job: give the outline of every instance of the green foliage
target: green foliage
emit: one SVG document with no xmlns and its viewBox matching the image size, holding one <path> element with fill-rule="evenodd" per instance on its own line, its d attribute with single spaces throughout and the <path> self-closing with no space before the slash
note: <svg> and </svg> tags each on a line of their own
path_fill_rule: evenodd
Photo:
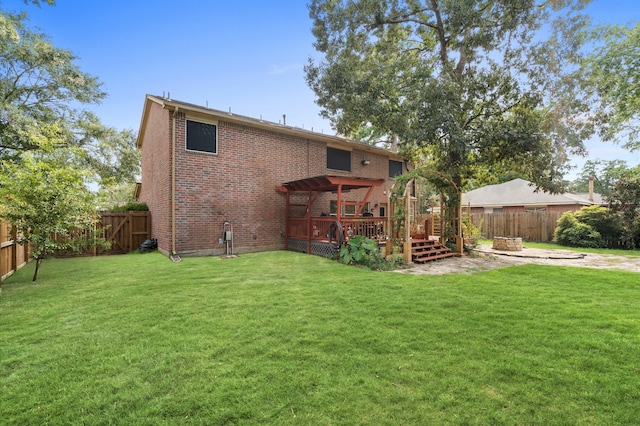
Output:
<svg viewBox="0 0 640 426">
<path fill-rule="evenodd" d="M 18 162 L 5 161 L 0 172 L 0 217 L 9 222 L 17 234 L 17 243 L 22 244 L 32 244 L 31 254 L 37 264 L 33 279 L 35 282 L 41 261 L 56 251 L 65 250 L 76 250 L 82 245 L 87 245 L 87 240 L 79 231 L 94 229 L 98 221 L 93 196 L 85 185 L 83 171 L 68 165 L 65 157 L 58 154 L 54 161 L 51 154 L 46 158 L 30 153 L 24 153 Z M 104 240 L 94 239 L 91 244 L 103 244 Z"/>
<path fill-rule="evenodd" d="M 30 30 L 25 24 L 26 14 L 16 15 L 0 11 L 0 31 L 8 37 L 0 37 L 0 129 L 0 158 L 14 158 L 22 151 L 40 149 L 53 142 L 57 147 L 76 145 L 77 131 L 81 127 L 80 122 L 91 115 L 74 106 L 99 102 L 106 94 L 100 90 L 100 84 L 96 78 L 82 72 L 75 62 L 77 58 L 71 52 L 53 46 L 46 35 Z"/>
<path fill-rule="evenodd" d="M 606 196 L 610 194 L 611 189 L 617 180 L 629 172 L 629 168 L 624 160 L 613 160 L 609 161 L 603 160 L 587 160 L 584 165 L 582 170 L 575 181 L 572 182 L 572 191 L 586 193 L 589 191 L 589 182 L 591 177 L 594 177 L 594 192 Z"/>
<path fill-rule="evenodd" d="M 95 115 L 83 107 L 87 105 L 97 104 L 106 96 L 97 78 L 83 72 L 76 63 L 77 57 L 69 51 L 54 46 L 46 35 L 28 28 L 26 13 L 16 15 L 0 10 L 0 160 L 20 161 L 20 153 L 27 151 L 40 151 L 44 153 L 62 149 L 67 150 L 66 159 L 76 167 L 91 172 L 86 178 L 97 184 L 107 193 L 119 185 L 134 183 L 140 172 L 140 154 L 135 145 L 136 137 L 135 132 L 128 130 L 120 131 L 103 125 Z M 30 0 L 38 6 L 42 3 L 55 4 L 51 0 Z"/>
<path fill-rule="evenodd" d="M 324 116 L 330 119 L 339 133 L 351 135 L 370 125 L 378 133 L 399 137 L 402 150 L 411 158 L 420 152 L 438 170 L 445 171 L 459 188 L 478 173 L 511 170 L 553 192 L 560 190 L 568 150 L 583 150 L 582 141 L 592 133 L 589 124 L 578 118 L 588 105 L 575 93 L 578 89 L 571 74 L 573 68 L 580 60 L 578 31 L 586 20 L 575 12 L 583 6 L 582 0 L 544 3 L 502 1 L 399 1 L 375 0 L 356 2 L 313 0 L 309 6 L 314 25 L 315 48 L 325 56 L 321 61 L 310 60 L 305 69 L 308 84 L 316 94 Z M 548 43 L 540 43 L 537 32 L 541 27 L 552 28 Z"/>
<path fill-rule="evenodd" d="M 122 212 L 127 211 L 149 211 L 149 209 L 146 203 L 142 202 L 132 202 L 122 205 L 115 206 L 111 208 L 110 207 L 110 211 Z"/>
<path fill-rule="evenodd" d="M 624 230 L 621 224 L 619 215 L 615 212 L 602 206 L 594 205 L 590 206 L 586 206 L 575 212 L 565 212 L 558 221 L 554 235 L 554 239 L 558 244 L 576 247 L 595 248 L 601 248 L 608 247 L 613 248 L 618 247 L 623 238 Z"/>
<path fill-rule="evenodd" d="M 340 262 L 349 265 L 361 265 L 366 266 L 373 270 L 386 270 L 392 268 L 398 264 L 395 260 L 391 263 L 387 264 L 379 249 L 377 241 L 363 236 L 355 236 L 343 244 L 340 248 L 338 254 L 338 258 Z"/>
<path fill-rule="evenodd" d="M 640 174 L 635 172 L 624 176 L 616 182 L 608 198 L 610 210 L 619 216 L 620 223 L 623 228 L 623 234 L 622 238 L 624 243 L 628 248 L 633 249 L 640 246 Z"/>
<path fill-rule="evenodd" d="M 592 52 L 585 67 L 590 78 L 584 82 L 598 95 L 593 98 L 596 105 L 595 120 L 599 130 L 599 136 L 604 140 L 625 140 L 625 147 L 632 150 L 640 149 L 640 68 L 638 61 L 640 54 L 640 23 L 636 23 L 634 27 L 616 26 L 608 26 L 599 28 L 591 34 L 596 41 L 603 40 Z"/>
<path fill-rule="evenodd" d="M 572 212 L 565 212 L 560 218 L 557 223 L 556 229 L 554 233 L 554 241 L 562 245 L 577 247 L 581 247 L 596 248 L 604 246 L 604 242 L 599 232 L 589 225 L 578 221 Z"/>
<path fill-rule="evenodd" d="M 616 214 L 611 214 L 610 210 L 602 206 L 596 205 L 583 207 L 573 214 L 577 221 L 586 224 L 590 226 L 601 235 L 601 237 L 607 246 L 616 246 L 621 238 L 623 229 L 620 224 L 619 219 Z"/>
<path fill-rule="evenodd" d="M 462 228 L 463 234 L 462 234 L 464 238 L 480 238 L 482 235 L 482 230 L 484 218 L 480 222 L 479 226 L 475 226 L 475 225 L 472 221 L 470 216 L 463 216 L 461 222 L 462 220 Z"/>
</svg>

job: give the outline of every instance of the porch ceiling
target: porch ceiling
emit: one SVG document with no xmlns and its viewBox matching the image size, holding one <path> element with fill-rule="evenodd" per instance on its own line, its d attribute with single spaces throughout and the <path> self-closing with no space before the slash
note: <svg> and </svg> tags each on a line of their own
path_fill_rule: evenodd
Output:
<svg viewBox="0 0 640 426">
<path fill-rule="evenodd" d="M 325 175 L 293 181 L 281 184 L 277 187 L 280 192 L 307 192 L 311 191 L 320 192 L 331 192 L 338 191 L 339 187 L 344 191 L 362 188 L 370 188 L 380 186 L 384 183 L 384 179 L 377 179 L 359 178 L 335 176 L 327 176 Z"/>
</svg>

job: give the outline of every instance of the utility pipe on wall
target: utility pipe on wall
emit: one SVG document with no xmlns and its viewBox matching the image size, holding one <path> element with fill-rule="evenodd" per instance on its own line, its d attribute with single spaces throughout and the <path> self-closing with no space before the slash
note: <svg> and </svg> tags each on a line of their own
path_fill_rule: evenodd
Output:
<svg viewBox="0 0 640 426">
<path fill-rule="evenodd" d="M 171 182 L 171 255 L 176 257 L 176 236 L 175 217 L 176 203 L 175 199 L 176 189 L 176 176 L 175 178 L 176 165 L 176 116 L 179 110 L 177 106 L 173 108 L 172 121 L 172 162 L 171 175 L 172 173 Z"/>
</svg>

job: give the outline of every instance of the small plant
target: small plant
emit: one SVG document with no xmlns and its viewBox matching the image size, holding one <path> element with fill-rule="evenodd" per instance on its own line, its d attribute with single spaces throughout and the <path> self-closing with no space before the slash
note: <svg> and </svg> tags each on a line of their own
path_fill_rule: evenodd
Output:
<svg viewBox="0 0 640 426">
<path fill-rule="evenodd" d="M 378 247 L 378 243 L 374 240 L 363 236 L 355 236 L 342 245 L 338 253 L 338 258 L 341 263 L 348 264 L 363 265 L 375 270 L 381 269 L 380 265 L 384 265 L 385 261 Z"/>
<path fill-rule="evenodd" d="M 386 271 L 390 271 L 402 268 L 406 265 L 404 257 L 402 254 L 393 254 L 386 257 L 384 264 L 380 269 Z"/>
<path fill-rule="evenodd" d="M 461 221 L 462 227 L 463 236 L 465 239 L 468 238 L 476 240 L 480 238 L 481 236 L 483 224 L 483 218 L 480 222 L 479 226 L 475 226 L 472 221 L 470 216 L 463 216 Z"/>
<path fill-rule="evenodd" d="M 405 264 L 404 258 L 402 254 L 396 254 L 388 255 L 385 260 L 375 240 L 361 236 L 355 236 L 342 245 L 338 253 L 338 260 L 342 263 L 349 265 L 359 265 L 366 266 L 372 270 L 387 271 L 398 269 Z"/>
</svg>

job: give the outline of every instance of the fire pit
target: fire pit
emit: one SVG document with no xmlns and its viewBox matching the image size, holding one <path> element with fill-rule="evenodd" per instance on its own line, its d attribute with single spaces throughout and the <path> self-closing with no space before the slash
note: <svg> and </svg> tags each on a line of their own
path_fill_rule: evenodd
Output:
<svg viewBox="0 0 640 426">
<path fill-rule="evenodd" d="M 508 251 L 522 251 L 523 248 L 522 243 L 522 238 L 518 237 L 493 237 L 493 244 L 492 248 L 495 250 Z"/>
</svg>

